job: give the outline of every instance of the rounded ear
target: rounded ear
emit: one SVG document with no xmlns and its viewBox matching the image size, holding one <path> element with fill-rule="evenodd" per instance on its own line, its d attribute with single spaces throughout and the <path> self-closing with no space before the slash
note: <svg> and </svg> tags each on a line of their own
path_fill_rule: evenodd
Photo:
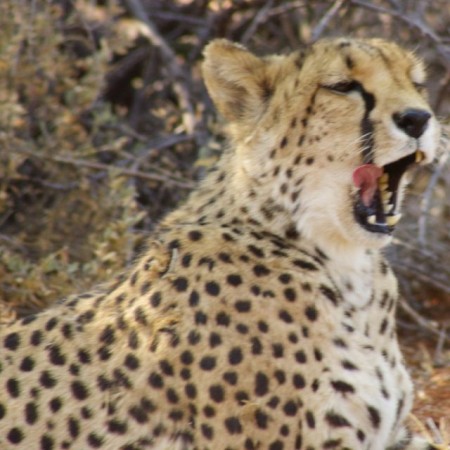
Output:
<svg viewBox="0 0 450 450">
<path fill-rule="evenodd" d="M 223 39 L 219 39 L 211 42 L 204 50 L 204 60 L 202 68 L 204 80 L 210 96 L 219 112 L 228 120 L 232 122 L 239 121 L 252 122 L 260 116 L 268 99 L 272 94 L 273 86 L 267 73 L 268 61 L 254 55 L 242 46 Z"/>
</svg>

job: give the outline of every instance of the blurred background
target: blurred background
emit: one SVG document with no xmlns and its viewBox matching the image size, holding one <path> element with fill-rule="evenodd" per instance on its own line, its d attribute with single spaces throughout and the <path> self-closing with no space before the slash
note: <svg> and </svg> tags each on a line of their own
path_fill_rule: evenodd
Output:
<svg viewBox="0 0 450 450">
<path fill-rule="evenodd" d="M 201 79 L 200 66 L 204 44 L 218 36 L 243 43 L 258 54 L 285 53 L 307 45 L 323 37 L 347 35 L 358 37 L 385 37 L 419 53 L 428 67 L 430 100 L 444 127 L 439 156 L 433 165 L 414 173 L 404 217 L 387 254 L 400 280 L 402 295 L 399 312 L 399 333 L 418 388 L 417 415 L 431 432 L 444 434 L 450 430 L 444 423 L 450 416 L 450 197 L 449 133 L 450 103 L 450 6 L 447 0 L 346 0 L 326 1 L 294 0 L 0 0 L 0 321 L 35 312 L 62 296 L 81 291 L 109 277 L 132 262 L 143 241 L 161 217 L 183 200 L 219 155 L 225 140 L 222 122 L 212 107 Z"/>
</svg>

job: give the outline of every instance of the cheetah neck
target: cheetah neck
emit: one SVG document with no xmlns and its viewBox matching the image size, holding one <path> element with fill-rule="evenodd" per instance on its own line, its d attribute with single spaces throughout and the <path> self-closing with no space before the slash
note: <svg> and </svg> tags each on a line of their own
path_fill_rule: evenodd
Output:
<svg viewBox="0 0 450 450">
<path fill-rule="evenodd" d="M 263 233 L 280 239 L 289 247 L 302 249 L 310 254 L 325 254 L 327 270 L 335 285 L 345 294 L 345 298 L 354 306 L 363 306 L 369 302 L 372 295 L 374 268 L 380 257 L 379 251 L 348 243 L 335 235 L 332 230 L 328 233 L 316 233 L 298 231 L 292 219 L 291 213 L 275 202 L 265 187 L 257 183 L 236 163 L 232 153 L 228 152 L 224 154 L 218 164 L 209 174 L 198 189 L 192 193 L 186 204 L 169 215 L 163 223 L 163 227 L 170 228 L 186 225 L 200 225 L 207 233 L 209 228 L 232 228 L 241 232 L 243 245 L 247 245 L 252 235 Z"/>
</svg>

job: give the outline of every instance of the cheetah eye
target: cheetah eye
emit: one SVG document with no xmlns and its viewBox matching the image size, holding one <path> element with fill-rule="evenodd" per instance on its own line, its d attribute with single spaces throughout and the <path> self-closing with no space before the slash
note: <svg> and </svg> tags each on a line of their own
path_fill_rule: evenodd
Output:
<svg viewBox="0 0 450 450">
<path fill-rule="evenodd" d="M 360 86 L 360 85 L 357 81 L 351 80 L 347 80 L 349 81 L 342 81 L 334 84 L 328 85 L 323 85 L 322 87 L 329 90 L 340 93 L 350 93 L 350 92 L 359 90 Z"/>
</svg>

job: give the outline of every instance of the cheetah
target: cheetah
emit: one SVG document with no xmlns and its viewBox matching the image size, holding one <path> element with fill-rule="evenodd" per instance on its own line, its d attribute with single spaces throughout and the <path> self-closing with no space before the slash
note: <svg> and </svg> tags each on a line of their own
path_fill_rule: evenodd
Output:
<svg viewBox="0 0 450 450">
<path fill-rule="evenodd" d="M 433 160 L 440 128 L 426 100 L 424 65 L 411 53 L 385 40 L 342 38 L 318 41 L 306 50 L 260 58 L 240 45 L 217 39 L 205 47 L 203 75 L 210 97 L 228 124 L 230 142 L 222 157 L 186 202 L 163 220 L 132 267 L 112 281 L 87 293 L 65 299 L 48 309 L 1 327 L 0 341 L 0 449 L 54 450 L 61 449 L 139 450 L 144 449 L 286 450 L 299 449 L 431 450 L 440 448 L 410 433 L 404 423 L 413 402 L 413 388 L 397 342 L 395 326 L 397 283 L 381 249 L 388 244 L 399 218 L 407 168 Z"/>
</svg>

